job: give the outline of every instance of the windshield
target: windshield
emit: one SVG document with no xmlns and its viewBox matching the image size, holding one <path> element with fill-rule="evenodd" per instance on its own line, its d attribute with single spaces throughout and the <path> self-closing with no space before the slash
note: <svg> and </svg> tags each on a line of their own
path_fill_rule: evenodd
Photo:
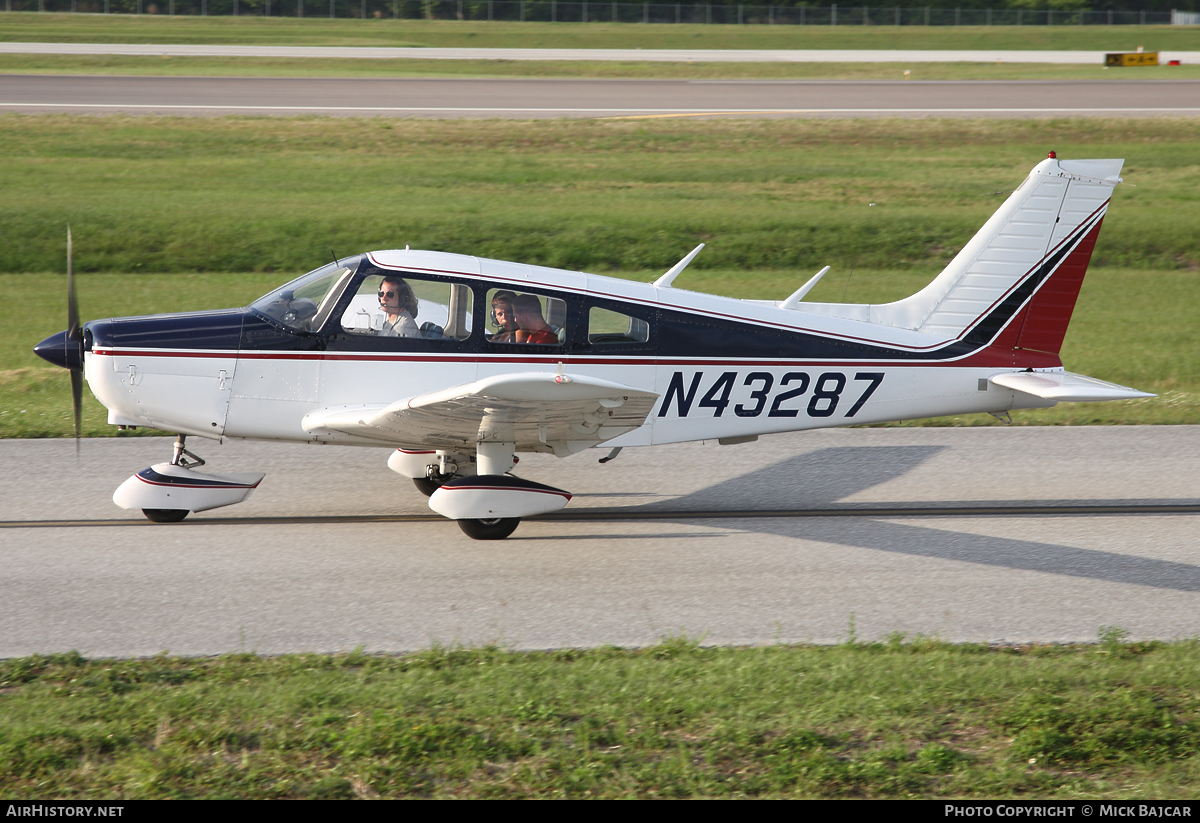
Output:
<svg viewBox="0 0 1200 823">
<path fill-rule="evenodd" d="M 359 265 L 362 256 L 357 256 L 328 264 L 297 279 L 253 302 L 251 307 L 293 330 L 302 331 L 316 331 L 321 328 Z"/>
</svg>

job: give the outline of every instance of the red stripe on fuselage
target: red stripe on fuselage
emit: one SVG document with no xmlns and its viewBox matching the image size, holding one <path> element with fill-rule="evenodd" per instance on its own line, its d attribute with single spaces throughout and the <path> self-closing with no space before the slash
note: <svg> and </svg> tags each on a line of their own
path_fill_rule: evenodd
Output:
<svg viewBox="0 0 1200 823">
<path fill-rule="evenodd" d="M 250 352 L 239 355 L 239 359 L 288 361 L 308 361 L 319 360 L 390 363 L 403 362 L 426 364 L 457 363 L 531 365 L 553 366 L 560 362 L 565 366 L 578 365 L 709 367 L 858 367 L 989 367 L 994 365 L 1008 365 L 1013 356 L 1009 352 L 1003 364 L 998 360 L 997 343 L 956 360 L 933 361 L 925 360 L 831 360 L 740 358 L 671 358 L 583 357 L 560 354 L 541 357 L 477 356 L 431 357 L 427 355 L 395 355 L 379 356 L 346 354 L 332 355 L 321 353 L 274 353 Z M 100 356 L 152 357 L 224 357 L 228 356 L 190 352 L 168 352 L 129 350 L 94 350 L 92 354 Z M 1000 335 L 1015 338 L 1015 326 Z M 1005 350 L 1013 348 L 1010 342 Z"/>
</svg>

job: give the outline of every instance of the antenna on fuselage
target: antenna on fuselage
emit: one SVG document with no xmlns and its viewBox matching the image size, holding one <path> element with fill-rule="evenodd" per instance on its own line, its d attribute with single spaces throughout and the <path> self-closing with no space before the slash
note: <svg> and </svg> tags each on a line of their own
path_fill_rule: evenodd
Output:
<svg viewBox="0 0 1200 823">
<path fill-rule="evenodd" d="M 845 284 L 841 301 L 843 304 L 845 301 L 846 295 L 848 291 L 848 286 L 853 274 L 854 270 L 854 264 L 852 264 L 850 271 Z"/>
<path fill-rule="evenodd" d="M 830 269 L 831 267 L 827 265 L 790 296 L 776 305 L 783 309 L 795 309 L 806 295 L 821 279 Z"/>
<path fill-rule="evenodd" d="M 332 255 L 335 263 L 335 266 L 340 266 L 340 261 L 334 252 L 331 249 L 331 257 Z"/>
<path fill-rule="evenodd" d="M 706 245 L 701 243 L 663 275 L 652 284 L 656 287 L 663 288 L 670 287 L 673 281 L 690 263 L 695 257 Z"/>
</svg>

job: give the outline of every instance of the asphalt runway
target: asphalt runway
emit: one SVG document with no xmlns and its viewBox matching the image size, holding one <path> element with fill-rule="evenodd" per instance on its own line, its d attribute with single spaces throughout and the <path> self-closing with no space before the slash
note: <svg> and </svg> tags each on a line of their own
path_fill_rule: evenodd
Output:
<svg viewBox="0 0 1200 823">
<path fill-rule="evenodd" d="M 1200 636 L 1200 427 L 1149 427 L 830 430 L 772 437 L 737 446 L 697 443 L 624 451 L 616 461 L 598 466 L 599 449 L 571 457 L 525 456 L 517 473 L 576 493 L 563 517 L 526 521 L 503 542 L 471 542 L 452 523 L 433 517 L 409 481 L 386 470 L 387 450 L 264 443 L 189 441 L 214 471 L 265 470 L 268 476 L 247 503 L 191 516 L 181 524 L 154 525 L 111 504 L 111 493 L 129 474 L 168 457 L 171 440 L 155 438 L 85 440 L 77 464 L 72 441 L 0 441 L 0 602 L 0 657 L 76 649 L 88 657 L 346 650 L 401 651 L 441 644 L 501 643 L 516 648 L 646 644 L 682 632 L 710 643 L 832 642 L 904 632 L 955 641 L 1048 642 L 1096 640 L 1100 626 L 1120 626 L 1139 639 Z"/>
<path fill-rule="evenodd" d="M 97 113 L 112 112 L 206 116 L 245 114 L 429 117 L 446 118 L 683 117 L 1002 117 L 1200 115 L 1200 81 L 832 81 L 668 80 L 242 78 L 8 75 L 0 86 L 0 111 Z"/>
</svg>

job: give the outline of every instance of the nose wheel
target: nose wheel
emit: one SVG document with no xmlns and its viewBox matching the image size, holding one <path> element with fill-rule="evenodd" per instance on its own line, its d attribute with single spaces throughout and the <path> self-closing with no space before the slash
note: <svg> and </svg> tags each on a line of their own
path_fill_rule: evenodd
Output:
<svg viewBox="0 0 1200 823">
<path fill-rule="evenodd" d="M 180 435 L 176 442 L 173 459 L 169 462 L 155 464 L 131 476 L 114 492 L 113 502 L 124 509 L 141 511 L 148 520 L 155 523 L 176 523 L 182 521 L 192 512 L 201 512 L 242 502 L 255 490 L 264 478 L 264 473 L 252 472 L 221 474 L 200 472 L 194 468 L 203 465 L 204 461 L 186 449 L 184 437 Z"/>
<path fill-rule="evenodd" d="M 142 509 L 143 515 L 149 520 L 156 523 L 173 523 L 180 522 L 185 519 L 190 512 L 189 510 L 169 509 Z"/>
<path fill-rule="evenodd" d="M 520 523 L 520 518 L 494 518 L 492 519 L 461 519 L 456 521 L 463 532 L 472 539 L 481 540 L 503 540 L 512 534 Z"/>
<path fill-rule="evenodd" d="M 178 434 L 173 447 L 173 455 L 169 465 L 187 468 L 204 465 L 206 461 L 186 449 L 186 435 Z M 190 509 L 171 509 L 143 508 L 142 513 L 149 521 L 157 523 L 174 523 L 183 521 L 190 513 Z"/>
</svg>

